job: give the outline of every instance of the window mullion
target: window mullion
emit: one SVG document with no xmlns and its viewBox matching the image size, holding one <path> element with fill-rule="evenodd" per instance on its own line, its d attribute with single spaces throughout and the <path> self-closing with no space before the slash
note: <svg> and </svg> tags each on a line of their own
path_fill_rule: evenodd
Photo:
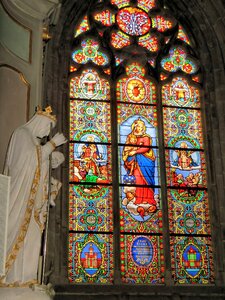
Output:
<svg viewBox="0 0 225 300">
<path fill-rule="evenodd" d="M 169 227 L 168 208 L 167 195 L 166 172 L 165 151 L 164 144 L 164 140 L 163 111 L 162 104 L 161 85 L 158 85 L 157 96 L 157 110 L 158 128 L 158 132 L 159 154 L 160 167 L 161 189 L 161 202 L 163 214 L 162 213 L 163 225 L 163 243 L 164 249 L 165 271 L 165 284 L 168 285 L 173 285 L 173 281 L 171 275 L 171 270 L 170 247 L 170 238 Z"/>
<path fill-rule="evenodd" d="M 115 85 L 111 83 L 111 97 L 110 101 L 111 105 L 111 138 L 112 142 L 111 146 L 112 156 L 112 174 L 113 206 L 113 217 L 114 239 L 113 237 L 114 245 L 114 283 L 117 284 L 121 283 L 120 266 L 120 216 L 119 193 L 119 180 L 118 176 L 119 172 L 118 163 L 118 138 L 117 117 L 117 111 L 116 90 Z"/>
</svg>

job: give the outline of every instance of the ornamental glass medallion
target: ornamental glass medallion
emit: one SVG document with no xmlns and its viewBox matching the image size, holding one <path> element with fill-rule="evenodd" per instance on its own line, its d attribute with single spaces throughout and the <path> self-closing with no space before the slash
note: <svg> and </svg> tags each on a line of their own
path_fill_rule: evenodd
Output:
<svg viewBox="0 0 225 300">
<path fill-rule="evenodd" d="M 189 107 L 198 108 L 200 105 L 200 94 L 199 90 L 194 84 L 190 85 L 187 79 L 186 79 L 182 77 L 174 77 L 171 83 L 168 83 L 164 85 L 163 84 L 162 91 L 163 104 L 168 105 L 184 107 Z"/>
<path fill-rule="evenodd" d="M 111 140 L 110 123 L 110 116 L 109 111 L 110 107 L 109 103 L 101 103 L 94 101 L 71 100 L 70 105 L 70 138 L 76 141 L 80 141 L 83 135 L 88 135 L 94 134 L 95 136 L 93 139 L 97 141 L 97 134 L 100 138 L 98 140 L 102 142 L 107 142 Z M 87 140 L 91 138 L 87 136 Z"/>
<path fill-rule="evenodd" d="M 102 234 L 96 234 L 70 233 L 69 238 L 69 281 L 73 283 L 108 283 L 112 282 L 113 278 L 112 257 L 112 235 Z"/>
<path fill-rule="evenodd" d="M 188 148 L 203 148 L 203 142 L 201 120 L 201 115 L 199 110 L 194 110 L 183 108 L 164 108 L 163 113 L 164 119 L 165 141 L 166 145 L 175 147 Z"/>
<path fill-rule="evenodd" d="M 143 67 L 136 63 L 131 63 L 126 69 L 127 77 L 120 79 L 117 83 L 117 100 L 120 101 L 124 102 L 143 103 L 147 103 L 151 104 L 156 103 L 156 85 L 153 81 L 149 80 L 144 77 L 145 73 L 145 71 Z"/>
<path fill-rule="evenodd" d="M 193 188 L 187 189 L 184 182 L 180 181 L 180 182 L 176 181 L 175 186 L 179 189 L 169 189 L 168 192 L 169 217 L 170 227 L 170 232 L 178 234 L 210 234 L 209 219 L 209 213 L 207 192 L 205 190 L 201 190 Z M 193 187 L 193 185 L 190 186 Z"/>
<path fill-rule="evenodd" d="M 212 256 L 211 239 L 206 237 L 171 237 L 171 242 L 172 271 L 174 278 L 175 282 L 181 284 L 195 284 L 197 283 L 202 284 L 206 284 L 213 283 L 213 263 Z"/>
<path fill-rule="evenodd" d="M 147 33 L 151 27 L 151 21 L 147 13 L 140 9 L 135 7 L 125 7 L 127 8 L 122 8 L 118 13 L 116 17 L 117 22 L 120 29 L 127 34 L 135 36 L 139 36 L 143 35 Z"/>
<path fill-rule="evenodd" d="M 201 103 L 203 100 L 201 90 L 202 78 L 201 67 L 192 47 L 191 40 L 182 26 L 159 1 L 153 0 L 112 0 L 106 3 L 102 1 L 90 8 L 82 20 L 75 26 L 69 70 L 69 118 L 70 122 L 69 169 L 69 252 L 68 277 L 71 284 L 114 284 L 114 267 L 117 284 L 168 285 L 170 276 L 176 285 L 212 284 L 214 280 L 210 222 L 209 199 L 207 188 L 207 172 L 204 146 Z M 164 261 L 170 255 L 171 261 L 171 271 Z M 163 239 L 166 231 L 169 235 L 169 246 Z M 121 251 L 115 255 L 115 248 Z"/>
<path fill-rule="evenodd" d="M 110 92 L 109 82 L 105 79 L 104 78 L 100 78 L 99 75 L 96 70 L 92 69 L 85 69 L 87 70 L 83 71 L 81 75 L 77 75 L 71 78 L 70 83 L 70 97 L 73 98 L 88 99 L 109 100 L 109 96 Z"/>
<path fill-rule="evenodd" d="M 69 214 L 70 220 L 69 229 L 77 231 L 112 231 L 112 191 L 111 187 L 107 186 L 97 185 L 75 185 L 71 185 L 70 189 Z"/>
<path fill-rule="evenodd" d="M 122 280 L 124 283 L 135 284 L 135 283 L 142 284 L 159 284 L 164 282 L 164 262 L 163 249 L 162 238 L 158 236 L 147 236 L 139 235 L 135 236 L 131 235 L 121 235 L 121 270 Z"/>
</svg>

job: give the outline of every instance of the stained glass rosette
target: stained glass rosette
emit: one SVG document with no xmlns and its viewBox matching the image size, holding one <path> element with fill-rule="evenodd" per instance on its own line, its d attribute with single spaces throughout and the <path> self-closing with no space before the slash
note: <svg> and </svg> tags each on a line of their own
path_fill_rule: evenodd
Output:
<svg viewBox="0 0 225 300">
<path fill-rule="evenodd" d="M 155 0 L 139 0 L 136 6 L 130 6 L 129 1 L 119 1 L 111 1 L 111 3 L 116 5 L 119 9 L 116 15 L 109 10 L 104 10 L 100 12 L 96 12 L 94 15 L 95 20 L 103 25 L 108 27 L 116 24 L 118 28 L 116 31 L 111 32 L 111 45 L 116 49 L 121 49 L 130 45 L 131 43 L 130 37 L 140 37 L 138 42 L 140 46 L 144 47 L 152 52 L 156 52 L 159 50 L 160 42 L 158 36 L 150 32 L 152 26 L 152 22 L 154 22 L 154 26 L 159 32 L 163 32 L 173 27 L 175 23 L 171 18 L 166 18 L 162 16 L 158 16 L 152 19 L 148 15 L 149 10 L 150 10 L 156 6 Z"/>
<path fill-rule="evenodd" d="M 112 245 L 113 239 L 112 235 L 102 234 L 93 234 L 73 233 L 69 233 L 69 281 L 72 283 L 112 283 L 113 279 L 113 249 Z"/>
<path fill-rule="evenodd" d="M 77 50 L 73 51 L 72 56 L 73 61 L 76 63 L 81 64 L 85 64 L 88 62 L 92 62 L 97 65 L 102 66 L 104 66 L 108 64 L 109 62 L 107 55 L 102 51 L 99 50 L 99 44 L 96 40 L 88 38 L 88 39 L 83 40 L 81 43 L 81 48 Z"/>
<path fill-rule="evenodd" d="M 175 283 L 182 284 L 208 284 L 213 283 L 214 272 L 211 243 L 211 239 L 208 237 L 171 237 L 171 243 L 172 273 Z"/>
<path fill-rule="evenodd" d="M 163 59 L 162 58 L 161 65 L 166 71 L 171 72 L 175 72 L 179 70 L 181 70 L 186 73 L 188 74 L 192 74 L 196 72 L 197 72 L 198 68 L 199 68 L 197 63 L 194 59 L 187 55 L 187 54 L 186 50 L 182 47 L 173 47 L 170 51 L 168 56 Z"/>
<path fill-rule="evenodd" d="M 126 235 L 121 235 L 121 270 L 122 280 L 124 283 L 137 284 L 160 284 L 164 282 L 164 262 L 163 249 L 162 238 L 158 236 Z"/>
</svg>

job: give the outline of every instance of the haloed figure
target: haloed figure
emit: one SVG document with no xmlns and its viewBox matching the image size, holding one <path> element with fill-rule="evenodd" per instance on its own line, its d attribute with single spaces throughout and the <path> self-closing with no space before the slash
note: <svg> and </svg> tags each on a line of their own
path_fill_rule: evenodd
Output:
<svg viewBox="0 0 225 300">
<path fill-rule="evenodd" d="M 131 133 L 127 136 L 126 143 L 128 145 L 132 144 L 132 146 L 125 146 L 122 154 L 124 162 L 125 169 L 127 170 L 128 174 L 132 173 L 135 177 L 135 183 L 138 185 L 154 186 L 155 182 L 154 178 L 155 168 L 155 157 L 153 149 L 148 148 L 152 145 L 152 140 L 150 136 L 146 132 L 146 128 L 145 123 L 141 119 L 137 119 L 132 123 L 131 128 L 132 129 Z M 135 199 L 135 203 L 133 203 L 137 205 L 146 204 L 150 204 L 150 211 L 153 212 L 156 210 L 156 202 L 154 198 L 154 189 L 151 187 L 142 187 L 136 186 Z M 134 140 L 135 141 L 135 148 L 134 145 Z"/>
</svg>

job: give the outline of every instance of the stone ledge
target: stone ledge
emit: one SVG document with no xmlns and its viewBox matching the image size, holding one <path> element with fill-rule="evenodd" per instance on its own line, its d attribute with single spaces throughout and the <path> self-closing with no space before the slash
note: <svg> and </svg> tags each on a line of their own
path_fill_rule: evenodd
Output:
<svg viewBox="0 0 225 300">
<path fill-rule="evenodd" d="M 55 285 L 54 288 L 56 294 L 53 300 L 70 299 L 76 300 L 89 299 L 98 299 L 96 300 L 105 299 L 109 300 L 112 299 L 120 299 L 124 297 L 127 299 L 140 299 L 151 298 L 159 300 L 160 299 L 203 299 L 214 299 L 218 300 L 222 299 L 225 300 L 225 286 L 221 287 L 211 286 L 172 286 L 168 287 L 159 285 L 155 286 L 137 285 L 138 286 L 120 285 L 112 285 L 114 286 L 106 285 L 87 285 L 81 284 L 79 285 Z"/>
<path fill-rule="evenodd" d="M 51 292 L 49 288 L 45 286 L 35 285 L 36 286 L 28 287 L 1 287 L 0 290 L 0 299 L 3 300 L 49 300 L 53 299 L 53 297 L 54 293 L 53 289 Z M 51 296 L 49 293 L 53 293 Z"/>
</svg>

